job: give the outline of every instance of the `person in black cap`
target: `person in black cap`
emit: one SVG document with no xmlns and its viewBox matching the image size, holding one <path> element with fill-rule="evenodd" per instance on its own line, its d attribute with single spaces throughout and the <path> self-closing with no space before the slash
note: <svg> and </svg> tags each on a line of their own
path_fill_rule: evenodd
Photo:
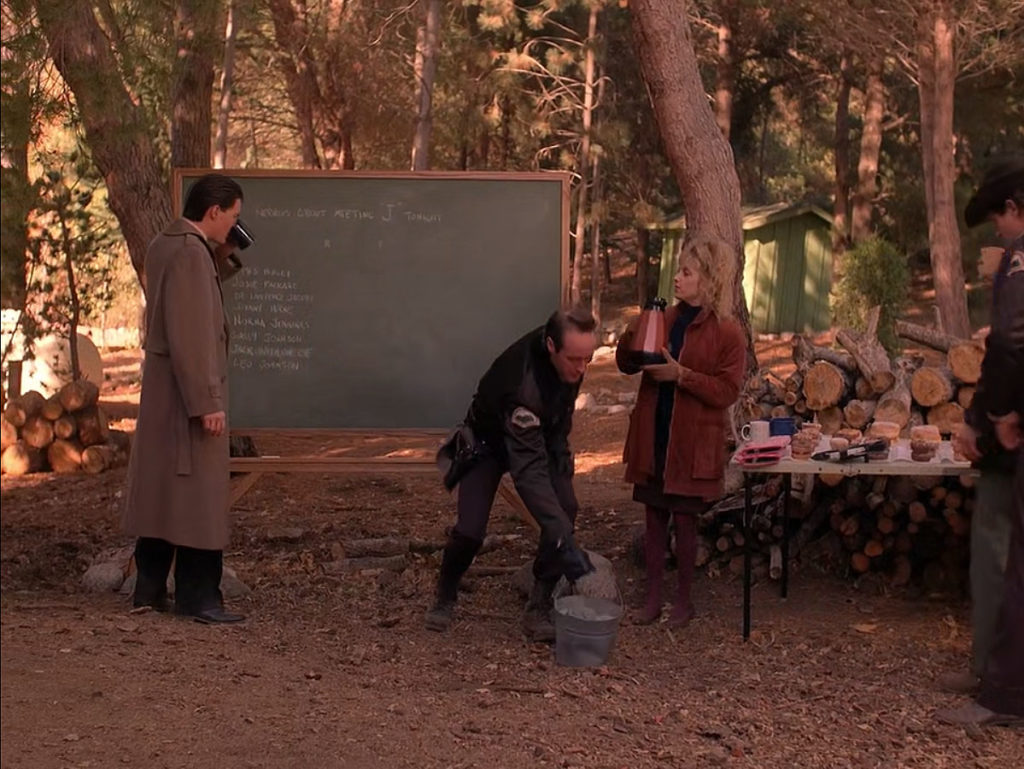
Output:
<svg viewBox="0 0 1024 769">
<path fill-rule="evenodd" d="M 940 688 L 953 693 L 976 695 L 993 645 L 1003 598 L 1004 577 L 1011 532 L 1015 453 L 1002 448 L 996 436 L 996 425 L 989 416 L 989 403 L 993 377 L 980 383 L 975 396 L 953 438 L 960 453 L 967 457 L 980 472 L 975 492 L 975 509 L 971 517 L 970 570 L 972 645 L 969 668 L 943 674 L 938 680 Z M 970 225 L 975 226 L 986 220 L 992 210 L 999 233 L 1011 243 L 1018 232 L 1013 220 L 1020 208 L 1014 200 L 1013 181 L 1014 162 L 1010 160 L 995 164 L 967 208 L 965 217 Z M 1011 249 L 1004 253 L 993 274 L 992 316 L 994 329 L 1002 329 L 1007 314 L 1006 285 L 1007 259 L 1013 254 Z"/>
<path fill-rule="evenodd" d="M 1024 722 L 1024 544 L 1024 453 L 1021 449 L 1021 415 L 1024 411 L 1024 240 L 1024 159 L 1015 158 L 993 165 L 965 210 L 966 223 L 973 227 L 988 219 L 1007 245 L 994 279 L 991 327 L 976 395 L 965 417 L 968 424 L 957 436 L 961 446 L 970 449 L 971 431 L 985 424 L 1004 449 L 1017 453 L 1011 501 L 1011 530 L 1000 606 L 994 634 L 981 675 L 979 697 L 963 706 L 938 712 L 936 718 L 947 723 L 989 725 Z"/>
</svg>

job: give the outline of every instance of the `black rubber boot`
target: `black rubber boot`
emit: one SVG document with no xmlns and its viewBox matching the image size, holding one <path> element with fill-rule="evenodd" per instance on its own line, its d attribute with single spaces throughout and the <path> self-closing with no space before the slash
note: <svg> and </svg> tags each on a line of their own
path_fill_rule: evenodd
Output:
<svg viewBox="0 0 1024 769">
<path fill-rule="evenodd" d="M 555 630 L 552 618 L 553 608 L 553 592 L 556 582 L 536 579 L 534 583 L 531 595 L 527 603 L 522 622 L 523 631 L 528 640 L 535 642 L 552 643 L 555 639 Z"/>
<path fill-rule="evenodd" d="M 466 537 L 456 532 L 451 532 L 444 551 L 436 591 L 435 603 L 425 616 L 425 625 L 427 629 L 438 632 L 446 631 L 450 627 L 457 598 L 458 588 L 461 578 L 472 562 L 482 543 L 481 541 Z"/>
</svg>

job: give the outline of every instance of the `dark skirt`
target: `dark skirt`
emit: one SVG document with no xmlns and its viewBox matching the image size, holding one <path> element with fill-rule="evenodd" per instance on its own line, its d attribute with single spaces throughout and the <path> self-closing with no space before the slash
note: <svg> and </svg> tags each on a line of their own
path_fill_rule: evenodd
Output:
<svg viewBox="0 0 1024 769">
<path fill-rule="evenodd" d="M 699 497 L 674 494 L 663 492 L 663 478 L 656 478 L 645 484 L 635 484 L 633 492 L 633 500 L 645 505 L 675 514 L 700 515 L 710 507 L 710 503 Z"/>
</svg>

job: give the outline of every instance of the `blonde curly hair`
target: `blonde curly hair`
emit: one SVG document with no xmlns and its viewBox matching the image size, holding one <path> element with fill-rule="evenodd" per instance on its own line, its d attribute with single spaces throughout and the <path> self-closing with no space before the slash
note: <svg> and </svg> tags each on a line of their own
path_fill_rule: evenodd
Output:
<svg viewBox="0 0 1024 769">
<path fill-rule="evenodd" d="M 733 282 L 737 264 L 736 253 L 726 242 L 712 235 L 696 233 L 686 239 L 681 247 L 678 262 L 679 266 L 689 263 L 696 268 L 701 278 L 702 306 L 706 306 L 715 311 L 719 318 L 728 318 L 733 316 Z"/>
</svg>

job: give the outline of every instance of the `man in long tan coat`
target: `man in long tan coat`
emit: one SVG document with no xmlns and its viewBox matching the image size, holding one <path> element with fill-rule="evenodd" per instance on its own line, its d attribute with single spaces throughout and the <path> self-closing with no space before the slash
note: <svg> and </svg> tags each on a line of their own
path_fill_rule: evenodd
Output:
<svg viewBox="0 0 1024 769">
<path fill-rule="evenodd" d="M 239 218 L 243 194 L 235 180 L 211 173 L 197 180 L 188 193 L 182 218 L 174 222 L 152 242 L 145 258 L 146 317 L 145 362 L 138 424 L 129 468 L 123 523 L 127 533 L 137 537 L 135 556 L 138 574 L 133 604 L 167 611 L 166 582 L 173 559 L 175 564 L 175 612 L 208 623 L 238 622 L 244 617 L 225 611 L 220 588 L 223 549 L 229 541 L 229 449 L 227 423 L 228 328 L 216 260 L 230 250 L 229 233 Z"/>
</svg>

